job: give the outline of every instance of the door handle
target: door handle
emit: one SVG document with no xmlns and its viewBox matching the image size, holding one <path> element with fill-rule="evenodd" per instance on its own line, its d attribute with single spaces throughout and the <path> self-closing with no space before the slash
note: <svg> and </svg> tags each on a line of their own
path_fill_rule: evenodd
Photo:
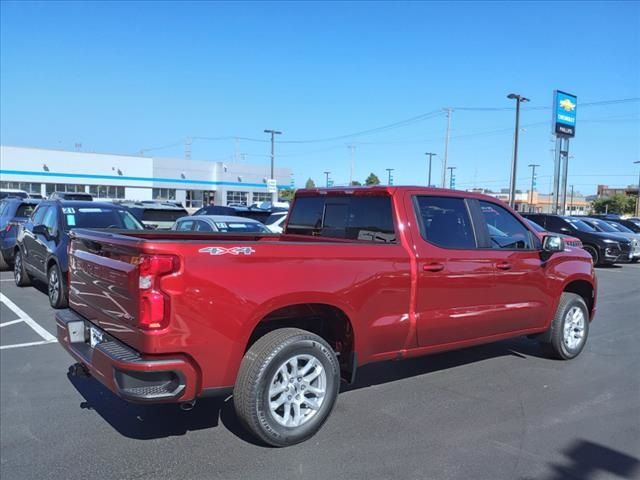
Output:
<svg viewBox="0 0 640 480">
<path fill-rule="evenodd" d="M 433 272 L 437 272 L 442 270 L 444 269 L 444 265 L 440 263 L 430 263 L 432 264 L 427 264 L 423 265 L 423 271 Z"/>
<path fill-rule="evenodd" d="M 501 270 L 507 270 L 511 269 L 512 265 L 508 262 L 501 262 L 496 265 L 497 268 Z"/>
</svg>

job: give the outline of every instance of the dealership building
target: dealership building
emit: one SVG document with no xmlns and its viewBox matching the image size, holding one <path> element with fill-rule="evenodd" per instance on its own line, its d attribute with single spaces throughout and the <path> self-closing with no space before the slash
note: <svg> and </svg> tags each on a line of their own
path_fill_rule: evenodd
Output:
<svg viewBox="0 0 640 480">
<path fill-rule="evenodd" d="M 234 162 L 221 162 L 128 155 L 121 155 L 7 146 L 0 146 L 0 187 L 18 189 L 47 196 L 55 191 L 91 193 L 95 198 L 131 200 L 168 200 L 180 202 L 186 207 L 197 208 L 215 201 L 215 205 L 248 204 L 272 200 L 274 194 L 270 193 L 267 185 L 270 174 L 269 165 L 256 165 Z M 279 190 L 291 188 L 291 169 L 275 168 L 276 185 Z"/>
</svg>

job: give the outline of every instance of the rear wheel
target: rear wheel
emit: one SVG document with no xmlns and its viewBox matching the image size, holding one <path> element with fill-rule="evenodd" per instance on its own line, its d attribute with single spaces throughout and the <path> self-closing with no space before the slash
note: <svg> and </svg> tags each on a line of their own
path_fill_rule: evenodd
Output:
<svg viewBox="0 0 640 480">
<path fill-rule="evenodd" d="M 31 280 L 26 270 L 23 257 L 21 251 L 17 250 L 15 255 L 14 262 L 14 279 L 17 286 L 27 286 L 31 284 Z"/>
<path fill-rule="evenodd" d="M 9 264 L 6 261 L 3 254 L 2 255 L 2 251 L 0 251 L 0 270 L 5 270 L 9 268 Z"/>
<path fill-rule="evenodd" d="M 586 251 L 591 255 L 593 262 L 594 266 L 595 266 L 599 265 L 600 259 L 599 261 L 599 256 L 597 248 L 593 246 L 589 245 L 584 245 L 583 248 Z"/>
<path fill-rule="evenodd" d="M 50 303 L 52 307 L 58 309 L 67 307 L 68 303 L 66 285 L 59 267 L 55 262 L 49 269 L 48 274 L 48 294 Z"/>
<path fill-rule="evenodd" d="M 321 337 L 303 330 L 292 328 L 284 328 L 269 333 L 259 339 L 247 352 L 242 362 L 234 390 L 234 402 L 236 411 L 241 421 L 250 432 L 267 444 L 280 447 L 292 445 L 308 439 L 320 429 L 332 411 L 337 397 L 340 381 L 339 365 L 334 351 Z"/>
<path fill-rule="evenodd" d="M 550 346 L 555 357 L 565 360 L 574 358 L 580 354 L 586 343 L 589 331 L 589 311 L 583 298 L 574 293 L 564 292 L 561 297 L 556 314 L 552 322 L 549 330 L 543 338 Z"/>
</svg>

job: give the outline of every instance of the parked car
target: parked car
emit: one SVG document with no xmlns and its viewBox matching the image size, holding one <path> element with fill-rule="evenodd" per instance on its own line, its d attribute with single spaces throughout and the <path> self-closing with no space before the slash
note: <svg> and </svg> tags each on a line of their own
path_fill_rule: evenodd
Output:
<svg viewBox="0 0 640 480">
<path fill-rule="evenodd" d="M 39 203 L 39 200 L 14 197 L 8 197 L 0 201 L 0 269 L 5 269 L 11 266 L 13 261 L 16 243 L 16 236 L 20 224 L 25 222 Z"/>
<path fill-rule="evenodd" d="M 132 214 L 136 216 L 146 227 L 150 229 L 169 230 L 179 218 L 189 215 L 188 211 L 183 207 L 175 204 L 147 202 L 137 202 L 135 203 L 121 203 L 120 205 L 129 209 Z"/>
<path fill-rule="evenodd" d="M 52 200 L 58 199 L 59 200 L 66 200 L 87 201 L 93 201 L 93 197 L 91 194 L 83 192 L 63 192 L 55 191 L 50 194 L 48 198 Z"/>
<path fill-rule="evenodd" d="M 614 222 L 622 225 L 631 230 L 635 233 L 640 233 L 640 224 L 635 221 L 631 219 L 622 219 L 620 216 L 611 214 L 601 214 L 599 215 L 590 215 L 591 218 L 596 218 L 605 220 L 610 222 Z"/>
<path fill-rule="evenodd" d="M 29 193 L 23 190 L 15 189 L 7 189 L 3 188 L 1 189 L 0 190 L 0 199 L 9 198 L 7 197 L 20 198 L 29 198 Z"/>
<path fill-rule="evenodd" d="M 51 200 L 45 200 L 40 202 L 32 214 L 22 225 L 18 231 L 14 256 L 14 279 L 18 286 L 29 286 L 33 278 L 47 283 L 50 304 L 55 308 L 61 308 L 67 306 L 68 292 L 67 278 L 68 266 L 67 251 L 70 231 L 75 228 L 119 229 L 125 230 L 143 230 L 143 225 L 126 209 L 109 203 Z"/>
<path fill-rule="evenodd" d="M 276 207 L 262 208 L 254 206 L 249 207 L 243 206 L 239 206 L 235 204 L 229 204 L 229 206 L 209 206 L 203 207 L 195 212 L 194 215 L 228 215 L 254 219 L 264 224 L 273 213 L 280 212 L 287 212 L 289 209 L 282 207 Z"/>
<path fill-rule="evenodd" d="M 265 225 L 271 232 L 279 234 L 283 232 L 284 224 L 288 216 L 288 210 L 277 212 L 271 214 L 265 221 Z"/>
<path fill-rule="evenodd" d="M 631 253 L 632 255 L 631 262 L 636 263 L 640 258 L 640 234 L 636 234 L 630 231 L 628 233 L 621 230 L 622 225 L 596 218 L 582 217 L 580 219 L 589 225 L 599 232 L 612 233 L 626 238 L 631 241 Z M 621 228 L 617 228 L 611 225 L 617 225 Z"/>
<path fill-rule="evenodd" d="M 468 192 L 410 187 L 297 190 L 284 235 L 241 238 L 215 233 L 73 231 L 70 248 L 71 308 L 56 314 L 57 338 L 77 363 L 70 371 L 87 372 L 117 395 L 134 402 L 179 402 L 189 409 L 199 397 L 232 393 L 237 415 L 246 428 L 265 443 L 284 447 L 306 440 L 319 430 L 332 412 L 342 380 L 353 383 L 358 367 L 375 361 L 406 358 L 525 335 L 536 335 L 561 359 L 575 358 L 585 346 L 596 303 L 596 280 L 590 256 L 580 248 L 565 248 L 560 236 L 538 234 L 512 209 L 492 197 Z M 492 230 L 501 238 L 493 242 Z"/>
<path fill-rule="evenodd" d="M 580 239 L 583 245 L 583 249 L 587 251 L 592 257 L 594 265 L 601 265 L 619 263 L 628 263 L 632 260 L 631 241 L 628 239 L 616 234 L 606 233 L 597 231 L 592 227 L 584 222 L 578 217 L 564 216 L 549 214 L 523 214 L 524 217 L 534 221 L 550 232 L 568 234 L 576 237 Z"/>
<path fill-rule="evenodd" d="M 220 215 L 235 216 L 237 210 L 232 207 L 226 206 L 221 206 L 209 205 L 199 209 L 193 213 L 194 216 L 203 215 Z"/>
<path fill-rule="evenodd" d="M 557 235 L 563 238 L 564 242 L 566 246 L 582 248 L 582 243 L 580 239 L 575 237 L 563 234 L 557 233 Z M 546 230 L 541 226 L 532 220 L 527 218 L 526 221 L 536 232 L 543 234 L 547 234 L 551 233 Z"/>
<path fill-rule="evenodd" d="M 236 233 L 271 233 L 265 225 L 255 220 L 241 217 L 220 215 L 194 215 L 192 216 L 184 217 L 177 220 L 172 229 L 173 230 L 184 232 L 213 232 Z"/>
</svg>

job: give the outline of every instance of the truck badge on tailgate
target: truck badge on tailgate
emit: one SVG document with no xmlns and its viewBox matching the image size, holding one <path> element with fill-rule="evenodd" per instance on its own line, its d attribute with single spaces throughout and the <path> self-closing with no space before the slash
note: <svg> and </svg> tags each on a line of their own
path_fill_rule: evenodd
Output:
<svg viewBox="0 0 640 480">
<path fill-rule="evenodd" d="M 211 255 L 222 255 L 229 254 L 237 256 L 241 254 L 246 255 L 250 255 L 256 252 L 252 247 L 233 247 L 229 248 L 217 247 L 206 247 L 199 250 L 200 253 L 208 253 Z"/>
</svg>

